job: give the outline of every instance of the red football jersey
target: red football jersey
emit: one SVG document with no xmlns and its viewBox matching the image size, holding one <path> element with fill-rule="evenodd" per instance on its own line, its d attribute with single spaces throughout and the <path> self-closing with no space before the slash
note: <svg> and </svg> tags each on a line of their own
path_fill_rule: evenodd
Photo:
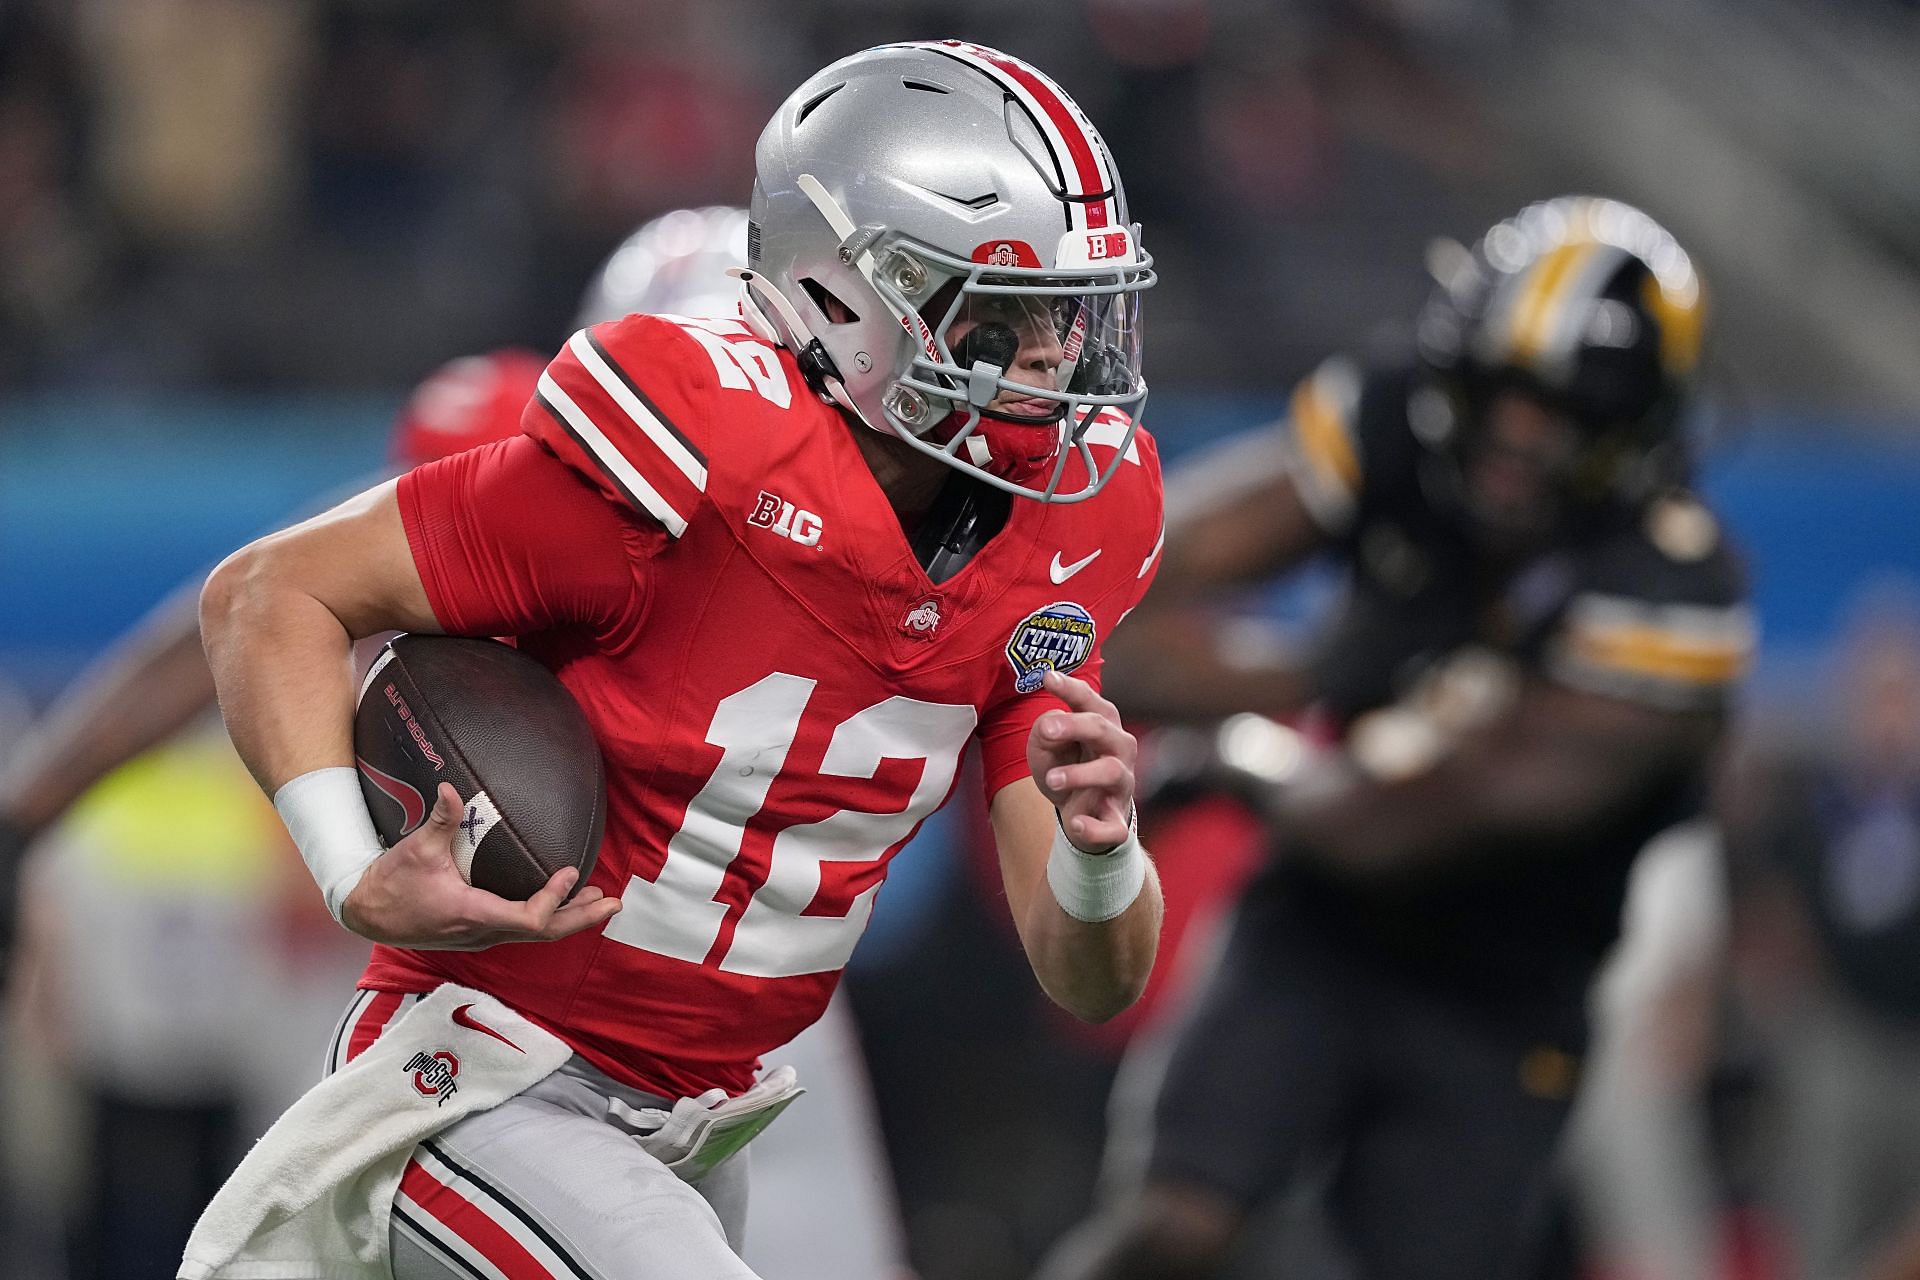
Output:
<svg viewBox="0 0 1920 1280">
<path fill-rule="evenodd" d="M 1006 527 L 947 583 L 931 584 L 850 433 L 859 430 L 808 390 L 791 358 L 735 322 L 636 316 L 577 333 L 542 376 L 521 437 L 426 466 L 401 479 L 398 495 L 407 535 L 437 618 L 453 634 L 508 635 L 554 670 L 584 708 L 604 752 L 609 792 L 606 834 L 593 882 L 625 903 L 603 932 L 473 953 L 376 948 L 367 984 L 419 992 L 445 979 L 483 988 L 555 1031 L 612 1077 L 667 1096 L 749 1088 L 758 1058 L 819 1017 L 870 914 L 891 858 L 953 790 L 965 748 L 980 741 L 988 794 L 1026 775 L 1025 744 L 1033 719 L 1058 702 L 1034 689 L 1048 664 L 1098 682 L 1099 642 L 1147 589 L 1160 552 L 1162 490 L 1153 441 L 1138 433 L 1110 484 L 1091 501 L 1065 506 L 1015 499 Z M 1126 423 L 1109 419 L 1092 429 L 1096 458 L 1109 462 Z"/>
</svg>

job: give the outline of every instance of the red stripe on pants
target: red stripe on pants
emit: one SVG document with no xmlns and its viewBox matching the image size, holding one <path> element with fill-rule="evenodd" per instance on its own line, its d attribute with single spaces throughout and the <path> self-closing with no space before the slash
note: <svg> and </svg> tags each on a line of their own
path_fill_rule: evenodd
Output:
<svg viewBox="0 0 1920 1280">
<path fill-rule="evenodd" d="M 352 1061 L 373 1044 L 395 1013 L 404 999 L 404 994 L 393 992 L 379 992 L 356 1022 L 350 1035 L 347 1051 L 347 1061 Z"/>
<path fill-rule="evenodd" d="M 511 1280 L 559 1280 L 552 1273 L 482 1209 L 442 1182 L 415 1160 L 410 1160 L 401 1180 L 400 1192 L 478 1253 Z"/>
</svg>

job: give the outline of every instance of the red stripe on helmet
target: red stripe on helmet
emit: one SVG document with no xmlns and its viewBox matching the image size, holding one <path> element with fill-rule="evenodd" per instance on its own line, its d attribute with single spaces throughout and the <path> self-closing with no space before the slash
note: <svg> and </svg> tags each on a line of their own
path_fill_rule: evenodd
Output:
<svg viewBox="0 0 1920 1280">
<path fill-rule="evenodd" d="M 1112 219 L 1110 198 L 1099 200 L 1086 199 L 1109 189 L 1110 183 L 1103 178 L 1095 140 L 1089 125 L 1059 89 L 1027 64 L 990 48 L 965 42 L 948 40 L 939 42 L 940 46 L 957 50 L 986 62 L 1015 82 L 1044 112 L 1064 140 L 1079 183 L 1089 229 L 1107 227 Z"/>
</svg>

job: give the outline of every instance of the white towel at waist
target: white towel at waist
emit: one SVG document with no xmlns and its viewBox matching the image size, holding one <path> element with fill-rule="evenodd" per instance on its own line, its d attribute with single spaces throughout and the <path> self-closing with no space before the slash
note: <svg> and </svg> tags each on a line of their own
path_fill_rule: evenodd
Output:
<svg viewBox="0 0 1920 1280">
<path fill-rule="evenodd" d="M 482 992 L 449 984 L 441 986 L 392 1023 L 367 1051 L 305 1094 L 261 1138 L 208 1206 L 191 1234 L 178 1280 L 390 1280 L 389 1220 L 393 1195 L 414 1146 L 466 1115 L 493 1107 L 547 1077 L 570 1057 L 568 1045 Z"/>
</svg>

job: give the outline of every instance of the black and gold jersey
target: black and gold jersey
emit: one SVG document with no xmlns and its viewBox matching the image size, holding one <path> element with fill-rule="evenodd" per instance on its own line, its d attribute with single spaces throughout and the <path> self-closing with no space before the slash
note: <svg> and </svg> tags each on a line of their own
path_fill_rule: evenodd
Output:
<svg viewBox="0 0 1920 1280">
<path fill-rule="evenodd" d="M 1449 459 L 1419 435 L 1430 391 L 1413 360 L 1368 365 L 1340 357 L 1320 367 L 1297 389 L 1285 424 L 1291 476 L 1309 511 L 1327 532 L 1348 572 L 1345 594 L 1315 648 L 1313 674 L 1318 703 L 1358 755 L 1373 740 L 1384 709 L 1418 706 L 1445 718 L 1450 704 L 1485 702 L 1489 670 L 1507 690 L 1530 678 L 1669 711 L 1715 711 L 1724 706 L 1753 658 L 1755 631 L 1740 559 L 1710 509 L 1694 494 L 1675 490 L 1641 508 L 1608 512 L 1522 563 L 1500 563 L 1476 546 L 1458 509 Z M 1364 899 L 1306 873 L 1278 876 L 1423 966 L 1450 966 L 1496 983 L 1519 977 L 1581 984 L 1615 936 L 1632 858 L 1653 836 L 1699 810 L 1705 780 L 1697 771 L 1669 778 L 1600 821 L 1537 836 L 1529 847 L 1465 861 L 1461 871 L 1404 898 Z"/>
<path fill-rule="evenodd" d="M 1343 721 L 1403 698 L 1423 678 L 1464 648 L 1483 648 L 1569 686 L 1676 710 L 1719 707 L 1736 686 L 1752 657 L 1756 637 L 1740 560 L 1710 509 L 1694 494 L 1676 489 L 1642 509 L 1607 512 L 1564 541 L 1517 565 L 1496 563 L 1476 549 L 1456 512 L 1447 462 L 1419 439 L 1422 398 L 1433 395 L 1411 362 L 1368 367 L 1345 357 L 1323 364 L 1297 388 L 1284 424 L 1292 477 L 1309 510 L 1338 546 L 1349 571 L 1347 599 L 1320 648 L 1318 688 L 1327 708 Z"/>
</svg>

